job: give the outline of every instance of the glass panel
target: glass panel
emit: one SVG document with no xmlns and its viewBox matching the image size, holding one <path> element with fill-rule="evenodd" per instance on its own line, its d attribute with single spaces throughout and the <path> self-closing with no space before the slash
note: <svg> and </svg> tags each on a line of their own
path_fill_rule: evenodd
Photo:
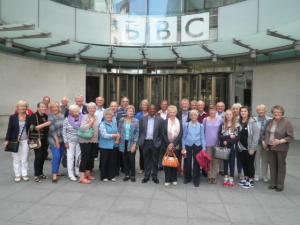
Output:
<svg viewBox="0 0 300 225">
<path fill-rule="evenodd" d="M 195 13 L 200 11 L 204 9 L 204 0 L 185 0 L 185 12 L 188 13 Z"/>
<path fill-rule="evenodd" d="M 212 81 L 212 77 L 208 75 L 203 75 L 201 79 L 202 79 L 201 82 L 201 90 L 200 99 L 204 101 L 207 104 L 205 105 L 209 105 L 211 101 L 212 96 L 211 93 Z"/>
<path fill-rule="evenodd" d="M 158 106 L 160 102 L 163 98 L 163 77 L 162 77 L 154 76 L 156 77 L 151 77 L 151 104 Z"/>
<path fill-rule="evenodd" d="M 135 104 L 136 110 L 137 112 L 141 110 L 139 108 L 139 104 L 145 97 L 146 99 L 146 89 L 144 83 L 144 77 L 146 76 L 136 76 L 136 80 L 135 82 L 136 86 L 135 91 L 136 89 L 135 94 Z"/>
<path fill-rule="evenodd" d="M 179 88 L 180 90 L 180 77 L 173 75 L 168 75 L 168 79 L 167 94 L 167 98 L 171 104 L 178 106 L 179 105 L 180 97 Z"/>
<path fill-rule="evenodd" d="M 113 12 L 116 13 L 121 14 L 140 15 L 145 15 L 146 13 L 146 8 L 147 4 L 146 0 L 112 0 L 112 4 Z"/>
<path fill-rule="evenodd" d="M 149 5 L 148 14 L 151 15 L 177 15 L 181 14 L 181 0 L 147 0 L 149 1 Z"/>
<path fill-rule="evenodd" d="M 224 0 L 206 0 L 205 4 L 205 8 L 210 8 L 219 7 L 224 5 Z"/>
<path fill-rule="evenodd" d="M 241 103 L 243 105 L 251 107 L 252 101 L 251 103 L 252 87 L 252 72 L 249 72 L 245 73 L 237 74 L 235 77 L 235 97 L 234 101 L 237 102 Z"/>
<path fill-rule="evenodd" d="M 198 92 L 197 94 L 198 86 L 198 76 L 200 75 L 191 75 L 190 78 L 190 95 L 189 99 L 192 101 L 193 100 L 197 100 L 198 98 Z"/>
<path fill-rule="evenodd" d="M 128 89 L 127 76 L 120 76 L 119 79 L 119 94 L 120 92 L 119 97 L 122 98 L 123 96 L 127 96 L 128 94 Z"/>
<path fill-rule="evenodd" d="M 222 101 L 226 104 L 224 105 L 228 105 L 228 83 L 227 76 L 218 76 L 214 77 L 216 78 L 216 99 L 215 97 L 216 102 L 214 103 L 220 102 L 218 101 Z"/>
<path fill-rule="evenodd" d="M 99 96 L 99 77 L 93 76 L 87 76 L 86 79 L 86 102 L 95 102 L 95 98 Z"/>
<path fill-rule="evenodd" d="M 181 95 L 181 99 L 184 98 L 188 98 L 189 100 L 190 94 L 190 78 L 187 74 L 186 76 L 182 76 L 181 93 L 182 91 Z"/>
<path fill-rule="evenodd" d="M 107 79 L 107 84 L 108 82 L 107 88 L 108 86 L 107 94 L 109 102 L 111 101 L 115 101 L 119 100 L 117 98 L 117 78 L 116 76 L 106 75 Z"/>
</svg>

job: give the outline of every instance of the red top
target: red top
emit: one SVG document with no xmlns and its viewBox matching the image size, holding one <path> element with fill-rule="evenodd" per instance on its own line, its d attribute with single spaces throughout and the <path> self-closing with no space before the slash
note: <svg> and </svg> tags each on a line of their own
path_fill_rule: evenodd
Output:
<svg viewBox="0 0 300 225">
<path fill-rule="evenodd" d="M 200 113 L 198 117 L 198 122 L 202 124 L 204 119 L 205 118 L 209 115 L 204 111 L 203 112 L 200 116 Z"/>
</svg>

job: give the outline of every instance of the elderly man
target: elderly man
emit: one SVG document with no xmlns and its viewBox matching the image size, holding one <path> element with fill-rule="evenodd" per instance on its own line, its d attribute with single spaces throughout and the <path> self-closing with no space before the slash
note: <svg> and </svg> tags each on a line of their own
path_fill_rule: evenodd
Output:
<svg viewBox="0 0 300 225">
<path fill-rule="evenodd" d="M 188 99 L 186 98 L 185 98 L 181 100 L 181 110 L 177 115 L 177 117 L 181 122 L 183 126 L 185 123 L 190 121 L 189 111 L 190 105 L 190 103 Z"/>
<path fill-rule="evenodd" d="M 96 104 L 97 106 L 96 115 L 100 124 L 101 120 L 102 122 L 103 117 L 104 109 L 105 111 L 104 105 L 105 101 L 103 97 L 101 96 L 100 96 L 96 98 Z"/>
<path fill-rule="evenodd" d="M 125 96 L 124 95 L 121 99 L 121 101 L 120 106 L 121 106 L 117 111 L 117 118 L 116 116 L 117 121 L 118 123 L 121 118 L 126 116 L 127 108 L 129 104 L 129 98 Z"/>
<path fill-rule="evenodd" d="M 76 105 L 78 105 L 80 109 L 80 113 L 83 115 L 88 113 L 87 108 L 87 107 L 84 103 L 84 97 L 81 95 L 77 95 L 74 99 Z M 66 109 L 65 116 L 66 118 L 69 114 L 69 111 L 67 110 Z"/>
<path fill-rule="evenodd" d="M 60 104 L 61 114 L 65 115 L 66 112 L 69 106 L 68 107 L 69 101 L 67 97 L 63 97 L 61 100 Z"/>
<path fill-rule="evenodd" d="M 225 108 L 225 103 L 221 101 L 216 104 L 217 113 L 217 117 L 222 120 L 224 120 Z"/>
<path fill-rule="evenodd" d="M 204 119 L 205 118 L 209 115 L 204 111 L 205 107 L 205 102 L 201 100 L 200 99 L 197 103 L 197 109 L 199 113 L 198 118 L 198 122 L 202 124 Z"/>
<path fill-rule="evenodd" d="M 162 100 L 160 104 L 160 109 L 158 113 L 163 120 L 166 120 L 167 118 L 167 113 L 168 105 L 169 105 L 167 100 Z"/>
</svg>

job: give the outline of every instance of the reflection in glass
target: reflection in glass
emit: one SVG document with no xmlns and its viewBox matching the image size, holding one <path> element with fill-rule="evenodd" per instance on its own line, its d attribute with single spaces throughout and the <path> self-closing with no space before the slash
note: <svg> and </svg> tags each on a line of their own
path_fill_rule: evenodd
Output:
<svg viewBox="0 0 300 225">
<path fill-rule="evenodd" d="M 185 0 L 185 12 L 188 13 L 195 13 L 200 11 L 204 9 L 204 0 Z"/>
<path fill-rule="evenodd" d="M 140 15 L 145 15 L 146 13 L 147 0 L 111 0 L 112 2 L 112 8 L 114 13 L 121 14 Z"/>
<path fill-rule="evenodd" d="M 93 8 L 96 12 L 97 11 L 101 12 L 106 13 L 110 11 L 110 6 L 109 2 L 111 1 L 108 0 L 93 0 L 92 3 L 92 10 Z"/>
<path fill-rule="evenodd" d="M 181 0 L 148 0 L 148 14 L 151 15 L 177 15 L 181 14 Z"/>
</svg>

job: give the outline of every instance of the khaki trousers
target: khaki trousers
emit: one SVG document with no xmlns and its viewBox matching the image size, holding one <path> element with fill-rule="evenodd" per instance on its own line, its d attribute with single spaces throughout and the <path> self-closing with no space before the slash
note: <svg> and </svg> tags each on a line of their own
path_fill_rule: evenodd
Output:
<svg viewBox="0 0 300 225">
<path fill-rule="evenodd" d="M 210 147 L 205 148 L 207 149 L 207 153 L 212 157 L 212 160 L 210 164 L 210 168 L 208 174 L 208 178 L 215 178 L 213 179 L 217 178 L 217 177 L 219 173 L 220 164 L 220 160 L 213 157 L 213 149 L 214 148 Z"/>
</svg>

